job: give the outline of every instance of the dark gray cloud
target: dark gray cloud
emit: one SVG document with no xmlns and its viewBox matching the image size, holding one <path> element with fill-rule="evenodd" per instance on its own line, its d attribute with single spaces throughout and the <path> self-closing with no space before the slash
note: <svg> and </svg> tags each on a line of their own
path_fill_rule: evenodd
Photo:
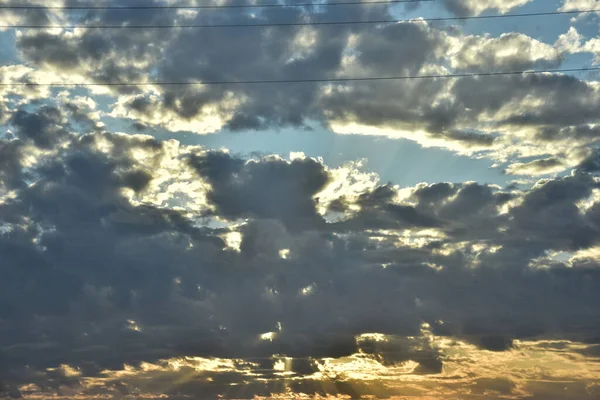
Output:
<svg viewBox="0 0 600 400">
<path fill-rule="evenodd" d="M 21 166 L 21 161 L 23 150 L 23 142 L 16 140 L 11 141 L 5 140 L 0 143 L 0 181 L 5 187 L 11 189 L 20 186 L 23 182 L 23 174 Z"/>
<path fill-rule="evenodd" d="M 523 197 L 523 202 L 520 206 L 513 209 L 511 215 L 514 220 L 514 233 L 518 232 L 518 236 L 525 238 L 530 242 L 532 249 L 538 245 L 551 247 L 558 250 L 575 250 L 591 246 L 598 238 L 598 226 L 584 214 L 582 214 L 576 203 L 590 196 L 593 188 L 598 188 L 598 183 L 590 176 L 586 174 L 576 174 L 565 178 L 547 181 L 533 189 Z"/>
<path fill-rule="evenodd" d="M 498 135 L 507 135 L 513 130 L 537 128 L 548 132 L 575 129 L 568 127 L 595 123 L 597 116 L 595 112 L 598 106 L 598 94 L 593 85 L 568 76 L 514 76 L 489 78 L 458 78 L 449 88 L 441 81 L 413 82 L 392 82 L 355 85 L 351 91 L 333 91 L 322 100 L 331 120 L 338 126 L 353 123 L 382 128 L 410 130 L 415 126 L 428 130 L 431 134 L 416 133 L 411 137 L 426 143 L 428 139 L 441 139 L 460 143 L 465 147 L 474 146 L 488 147 L 496 143 Z M 474 122 L 485 116 L 499 115 L 484 128 L 495 133 L 477 132 L 480 122 Z M 578 146 L 596 139 L 591 134 L 593 128 L 587 128 L 588 135 L 580 135 L 574 144 Z M 531 98 L 543 99 L 537 107 L 520 107 L 516 106 Z M 429 100 L 448 88 L 450 96 L 433 103 Z M 543 140 L 563 140 L 559 135 L 546 134 Z M 507 148 L 507 154 L 514 154 L 515 149 Z M 537 135 L 531 139 L 533 146 L 538 139 Z M 414 96 L 415 92 L 423 95 Z"/>
<path fill-rule="evenodd" d="M 593 150 L 590 155 L 583 160 L 578 167 L 585 172 L 596 172 L 600 171 L 600 152 L 597 150 Z"/>
<path fill-rule="evenodd" d="M 39 9 L 34 9 L 24 13 L 18 10 L 4 9 L 0 9 L 0 19 L 4 21 L 15 21 L 24 25 L 47 25 L 52 22 L 52 18 L 56 14 L 49 13 L 45 10 Z M 20 4 L 24 6 L 30 5 L 33 6 L 39 6 L 39 2 L 37 5 L 35 0 L 25 0 Z"/>
<path fill-rule="evenodd" d="M 593 178 L 584 173 L 540 183 L 527 193 L 509 192 L 474 183 L 458 185 L 444 183 L 416 188 L 408 204 L 398 203 L 396 189 L 388 184 L 340 201 L 349 216 L 342 222 L 328 223 L 316 211 L 318 193 L 330 182 L 330 171 L 319 162 L 308 158 L 289 161 L 271 157 L 248 161 L 226 153 L 193 149 L 180 162 L 208 186 L 206 214 L 226 220 L 244 220 L 239 251 L 231 250 L 222 238 L 234 228 L 202 228 L 183 211 L 131 200 L 128 190 L 142 197 L 161 173 L 161 158 L 166 154 L 165 143 L 142 137 L 97 133 L 77 136 L 69 134 L 66 146 L 53 156 L 39 159 L 29 170 L 31 184 L 17 187 L 16 195 L 0 204 L 0 216 L 4 227 L 1 236 L 0 346 L 3 376 L 15 374 L 26 381 L 20 367 L 44 369 L 66 364 L 79 368 L 83 376 L 96 377 L 101 370 L 181 356 L 222 357 L 268 357 L 280 353 L 297 359 L 350 356 L 360 350 L 387 365 L 414 360 L 420 374 L 439 374 L 444 360 L 437 350 L 401 339 L 420 335 L 423 322 L 429 322 L 436 334 L 462 339 L 488 350 L 503 351 L 511 348 L 514 339 L 544 336 L 593 337 L 599 326 L 594 306 L 598 300 L 600 278 L 597 267 L 590 263 L 573 268 L 559 262 L 547 270 L 529 266 L 548 250 L 575 251 L 597 245 L 596 206 L 582 216 L 575 205 L 598 186 Z M 405 229 L 441 232 L 437 239 L 420 244 L 403 243 L 397 235 Z M 386 344 L 356 342 L 357 336 L 372 331 L 399 337 Z M 152 170 L 136 158 L 139 151 L 150 155 Z M 296 361 L 298 373 L 309 373 L 315 368 Z M 514 199 L 520 199 L 506 215 L 499 210 Z M 268 331 L 270 340 L 260 339 Z"/>
<path fill-rule="evenodd" d="M 539 130 L 538 135 L 539 138 L 546 141 L 561 140 L 572 138 L 580 139 L 585 138 L 590 138 L 594 139 L 598 137 L 600 133 L 598 126 L 593 126 L 584 124 L 564 128 L 550 127 L 545 127 Z"/>
<path fill-rule="evenodd" d="M 37 147 L 45 149 L 49 149 L 54 147 L 69 134 L 65 126 L 66 120 L 60 110 L 51 106 L 45 106 L 40 108 L 34 113 L 30 113 L 24 110 L 18 110 L 11 118 L 10 123 L 15 129 L 17 136 L 24 141 L 30 141 Z"/>
<path fill-rule="evenodd" d="M 418 73 L 426 62 L 436 61 L 439 56 L 439 52 L 443 52 L 448 46 L 438 32 L 431 30 L 424 24 L 400 23 L 381 27 L 377 29 L 363 32 L 359 35 L 355 48 L 360 63 L 368 70 L 382 76 L 409 75 Z"/>
<path fill-rule="evenodd" d="M 322 164 L 310 158 L 294 160 L 290 163 L 280 159 L 244 162 L 225 153 L 212 152 L 192 157 L 190 162 L 201 177 L 206 179 L 212 186 L 208 196 L 210 202 L 216 206 L 216 215 L 234 219 L 248 217 L 280 220 L 291 229 L 307 227 L 317 229 L 323 226 L 324 220 L 317 214 L 314 196 L 324 188 L 329 181 L 329 177 Z"/>
<path fill-rule="evenodd" d="M 409 205 L 400 205 L 395 203 L 394 198 L 396 194 L 396 190 L 390 185 L 376 187 L 372 192 L 366 192 L 361 194 L 354 205 L 360 206 L 360 211 L 351 218 L 333 225 L 333 229 L 340 231 L 349 230 L 386 229 L 396 229 L 412 227 L 436 227 L 440 225 L 440 221 L 438 219 L 420 211 Z M 344 199 L 340 199 L 333 203 L 332 211 L 340 211 L 347 210 L 351 204 L 344 203 Z"/>
<path fill-rule="evenodd" d="M 20 41 L 20 45 L 24 52 L 31 54 L 31 61 L 42 64 L 46 63 L 57 66 L 59 68 L 69 70 L 73 69 L 79 64 L 77 51 L 66 46 L 63 40 L 56 36 L 46 33 L 42 33 L 32 37 L 25 37 Z"/>
</svg>

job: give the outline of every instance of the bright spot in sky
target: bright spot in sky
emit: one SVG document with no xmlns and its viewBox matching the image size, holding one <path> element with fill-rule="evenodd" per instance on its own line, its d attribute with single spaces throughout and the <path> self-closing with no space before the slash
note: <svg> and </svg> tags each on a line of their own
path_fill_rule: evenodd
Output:
<svg viewBox="0 0 600 400">
<path fill-rule="evenodd" d="M 136 321 L 132 320 L 128 320 L 128 329 L 133 331 L 140 332 L 142 331 L 141 327 Z"/>
<path fill-rule="evenodd" d="M 234 232 L 229 232 L 223 235 L 222 237 L 225 241 L 228 248 L 235 251 L 239 252 L 241 251 L 242 235 L 240 232 Z"/>
<path fill-rule="evenodd" d="M 267 341 L 271 341 L 271 342 L 276 338 L 277 334 L 276 332 L 266 332 L 268 333 L 264 333 L 259 336 L 261 340 Z"/>
<path fill-rule="evenodd" d="M 300 292 L 303 296 L 307 296 L 313 293 L 315 289 L 315 287 L 313 283 L 312 285 L 310 285 L 301 289 Z"/>
<path fill-rule="evenodd" d="M 357 341 L 361 342 L 362 341 L 368 341 L 383 342 L 388 340 L 386 335 L 385 334 L 377 333 L 366 333 L 358 336 L 357 337 Z"/>
<path fill-rule="evenodd" d="M 279 254 L 280 258 L 284 259 L 288 259 L 290 256 L 290 249 L 281 249 L 279 252 Z"/>
</svg>

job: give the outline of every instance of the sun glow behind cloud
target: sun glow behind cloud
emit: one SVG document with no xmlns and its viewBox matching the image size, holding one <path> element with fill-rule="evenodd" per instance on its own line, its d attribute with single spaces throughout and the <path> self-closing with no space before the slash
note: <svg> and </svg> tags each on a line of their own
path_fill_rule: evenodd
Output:
<svg viewBox="0 0 600 400">
<path fill-rule="evenodd" d="M 39 399 L 44 398 L 105 399 L 128 395 L 137 398 L 195 398 L 207 393 L 224 393 L 230 398 L 337 398 L 385 398 L 422 400 L 431 399 L 485 399 L 548 398 L 562 398 L 593 399 L 600 395 L 598 346 L 564 340 L 529 340 L 515 341 L 512 349 L 502 352 L 483 350 L 463 341 L 447 337 L 436 336 L 425 330 L 420 337 L 402 339 L 415 344 L 423 340 L 440 353 L 443 364 L 442 371 L 435 373 L 422 372 L 419 358 L 393 363 L 384 361 L 390 354 L 373 352 L 367 348 L 352 355 L 340 358 L 315 358 L 299 359 L 276 355 L 264 358 L 228 359 L 193 357 L 181 357 L 149 363 L 143 362 L 135 366 L 126 365 L 120 370 L 105 370 L 92 377 L 83 375 L 81 371 L 67 365 L 36 373 L 36 382 L 23 383 L 20 388 L 24 398 Z M 365 334 L 356 338 L 358 343 L 376 344 L 399 339 L 380 334 Z M 48 387 L 49 382 L 60 382 L 53 390 Z M 269 340 L 276 339 L 275 335 L 270 335 Z M 397 347 L 397 353 L 406 350 Z"/>
</svg>

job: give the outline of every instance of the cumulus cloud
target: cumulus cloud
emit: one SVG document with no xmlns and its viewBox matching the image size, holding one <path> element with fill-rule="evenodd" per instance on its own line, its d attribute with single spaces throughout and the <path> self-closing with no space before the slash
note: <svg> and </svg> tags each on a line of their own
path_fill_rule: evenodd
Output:
<svg viewBox="0 0 600 400">
<path fill-rule="evenodd" d="M 502 13 L 506 13 L 514 8 L 522 6 L 531 2 L 533 0 L 485 0 L 481 1 L 473 0 L 445 0 L 444 3 L 448 9 L 460 15 L 478 15 L 489 10 L 493 10 Z"/>
<path fill-rule="evenodd" d="M 413 140 L 425 146 L 443 147 L 464 154 L 490 157 L 499 162 L 524 163 L 526 157 L 563 158 L 555 149 L 566 146 L 571 150 L 591 144 L 593 137 L 578 137 L 577 141 L 565 141 L 543 132 L 571 130 L 597 122 L 598 90 L 596 82 L 563 75 L 549 75 L 326 84 L 320 83 L 257 85 L 227 85 L 92 87 L 93 92 L 111 94 L 116 103 L 106 111 L 111 117 L 132 120 L 137 126 L 160 127 L 175 131 L 190 131 L 203 134 L 226 130 L 238 131 L 304 127 L 316 122 L 338 133 L 376 135 Z M 15 46 L 22 58 L 55 80 L 70 82 L 186 82 L 256 80 L 318 79 L 524 70 L 559 67 L 568 53 L 595 52 L 593 39 L 583 42 L 575 30 L 559 39 L 555 46 L 515 31 L 496 36 L 469 33 L 416 21 L 368 27 L 350 25 L 277 27 L 237 30 L 226 29 L 144 30 L 108 30 L 86 29 L 18 32 Z M 294 8 L 258 10 L 253 14 L 238 9 L 224 14 L 216 11 L 163 13 L 96 12 L 83 16 L 81 22 L 93 24 L 182 24 L 298 22 L 343 20 L 392 19 L 391 9 L 386 6 L 364 7 L 324 7 L 317 10 Z M 504 12 L 528 2 L 447 2 L 447 6 L 461 14 L 476 14 L 493 9 Z M 565 170 L 576 165 L 575 161 L 561 160 Z M 542 138 L 560 142 L 550 147 Z"/>
<path fill-rule="evenodd" d="M 564 0 L 562 6 L 558 9 L 561 10 L 567 11 L 574 10 L 579 10 L 596 9 L 598 5 L 598 0 Z"/>
<path fill-rule="evenodd" d="M 0 304 L 0 342 L 3 376 L 19 376 L 14 381 L 28 381 L 25 366 L 41 371 L 66 365 L 80 372 L 58 371 L 68 388 L 70 379 L 110 382 L 102 370 L 118 371 L 122 364 L 151 363 L 132 375 L 165 370 L 164 380 L 177 379 L 162 361 L 186 356 L 229 359 L 271 358 L 273 354 L 296 358 L 352 357 L 361 351 L 381 366 L 415 362 L 412 372 L 440 374 L 445 360 L 434 347 L 423 350 L 422 345 L 404 338 L 422 335 L 422 322 L 428 322 L 436 335 L 458 338 L 485 350 L 504 351 L 512 349 L 514 339 L 550 336 L 590 340 L 598 329 L 595 313 L 600 275 L 594 262 L 579 263 L 577 268 L 557 261 L 549 269 L 530 265 L 549 251 L 581 251 L 598 245 L 600 222 L 595 204 L 582 213 L 578 205 L 599 188 L 595 177 L 582 172 L 564 178 L 541 181 L 526 193 L 476 183 L 423 185 L 403 189 L 360 177 L 360 172 L 348 165 L 346 181 L 360 186 L 353 190 L 339 188 L 340 170 L 327 168 L 321 161 L 301 156 L 289 161 L 272 156 L 249 161 L 227 153 L 180 145 L 176 153 L 169 142 L 159 142 L 146 136 L 96 132 L 83 135 L 60 131 L 61 144 L 49 153 L 46 141 L 30 141 L 41 155 L 26 164 L 22 153 L 8 151 L 3 177 L 13 193 L 0 204 L 0 250 L 3 255 Z M 179 170 L 183 182 L 191 178 L 186 197 L 180 194 L 177 206 L 157 200 L 155 181 L 170 170 Z M 399 337 L 390 350 L 387 345 L 368 345 L 355 338 L 371 331 Z M 54 113 L 43 106 L 28 112 L 26 120 L 45 121 Z M 23 146 L 31 135 L 18 131 L 24 139 L 3 139 L 2 146 Z M 241 239 L 238 249 L 232 249 L 223 238 L 237 232 Z M 53 118 L 37 125 L 41 132 L 55 132 Z M 309 364 L 297 368 L 310 374 L 320 369 Z M 178 176 L 172 174 L 166 188 L 177 184 Z M 66 131 L 73 117 L 59 120 Z M 342 215 L 327 223 L 330 211 Z M 321 208 L 320 192 L 329 207 Z M 569 298 L 553 296 L 557 289 Z"/>
<path fill-rule="evenodd" d="M 498 71 L 515 71 L 531 69 L 535 67 L 540 68 L 554 68 L 561 64 L 561 53 L 552 46 L 534 39 L 526 35 L 512 32 L 503 34 L 496 38 L 483 38 L 479 36 L 465 37 L 461 44 L 462 46 L 451 60 L 453 67 L 468 71 L 483 71 L 487 72 Z"/>
<path fill-rule="evenodd" d="M 226 153 L 210 152 L 200 155 L 196 155 L 191 158 L 190 163 L 200 176 L 207 180 L 211 186 L 208 196 L 209 201 L 214 205 L 216 215 L 232 219 L 252 217 L 266 219 L 278 219 L 291 228 L 307 226 L 318 229 L 323 220 L 317 213 L 314 196 L 326 186 L 329 180 L 329 175 L 322 164 L 310 158 L 296 159 L 290 162 L 276 158 L 245 162 Z M 278 185 L 272 184 L 279 181 Z"/>
<path fill-rule="evenodd" d="M 572 26 L 567 33 L 560 36 L 557 42 L 558 46 L 573 54 L 582 53 L 590 53 L 595 55 L 595 64 L 598 64 L 600 57 L 600 40 L 597 38 L 591 38 L 587 40 Z"/>
</svg>

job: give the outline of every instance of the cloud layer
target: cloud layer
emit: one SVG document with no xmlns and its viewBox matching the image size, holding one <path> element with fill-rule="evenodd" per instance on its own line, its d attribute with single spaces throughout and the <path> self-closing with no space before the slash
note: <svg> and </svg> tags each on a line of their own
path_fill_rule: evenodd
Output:
<svg viewBox="0 0 600 400">
<path fill-rule="evenodd" d="M 12 38 L 15 53 L 0 74 L 0 230 L 0 398 L 183 398 L 200 395 L 250 398 L 254 396 L 398 396 L 458 398 L 597 398 L 600 334 L 600 160 L 597 146 L 600 87 L 594 76 L 550 73 L 373 82 L 212 85 L 154 85 L 150 83 L 405 76 L 552 69 L 567 65 L 573 55 L 597 57 L 596 39 L 584 35 L 577 19 L 551 42 L 514 31 L 496 35 L 420 20 L 372 26 L 346 25 L 216 29 L 19 29 Z M 480 182 L 434 182 L 405 187 L 383 182 L 356 160 L 333 166 L 297 151 L 289 156 L 239 153 L 158 139 L 159 132 L 231 135 L 293 127 L 299 135 L 316 125 L 336 133 L 402 138 L 469 156 L 494 160 L 507 174 L 529 178 L 504 187 Z M 226 24 L 394 19 L 419 7 L 381 6 L 166 11 L 162 12 L 111 10 L 69 13 L 62 9 L 20 13 L 0 9 L 0 20 L 7 24 Z M 460 16 L 508 12 L 531 1 L 444 1 L 444 11 Z M 22 83 L 93 83 L 97 86 L 53 88 Z M 562 10 L 592 6 L 565 0 Z M 80 2 L 55 1 L 54 5 L 76 5 Z M 135 81 L 133 86 L 106 85 Z"/>
<path fill-rule="evenodd" d="M 404 337 L 420 336 L 425 322 L 437 336 L 458 338 L 482 349 L 502 351 L 512 348 L 514 339 L 553 337 L 595 343 L 600 325 L 596 309 L 600 273 L 593 252 L 600 236 L 597 207 L 593 201 L 600 184 L 596 177 L 580 170 L 567 177 L 540 181 L 531 190 L 506 190 L 478 183 L 421 185 L 403 189 L 374 181 L 361 191 L 338 185 L 339 171 L 310 158 L 283 159 L 272 157 L 245 160 L 225 152 L 178 146 L 177 155 L 170 146 L 146 136 L 98 133 L 79 136 L 69 132 L 71 121 L 60 109 L 38 108 L 14 119 L 16 137 L 3 140 L 3 147 L 19 150 L 2 162 L 13 168 L 2 181 L 5 193 L 0 209 L 3 224 L 0 246 L 3 256 L 0 303 L 2 363 L 4 374 L 28 368 L 43 370 L 66 364 L 92 379 L 104 370 L 116 370 L 124 363 L 150 362 L 186 356 L 241 359 L 279 354 L 297 359 L 351 356 L 362 349 L 356 337 L 371 332 Z M 417 361 L 420 370 L 439 374 L 444 361 L 436 349 L 423 350 L 408 341 L 390 363 Z M 162 164 L 190 178 L 195 184 L 178 186 L 178 177 L 163 170 Z M 346 176 L 360 173 L 347 166 Z M 385 359 L 389 351 L 373 349 Z M 552 255 L 560 252 L 572 255 L 566 258 Z M 158 198 L 163 190 L 172 197 Z M 23 155 L 36 153 L 35 161 Z"/>
<path fill-rule="evenodd" d="M 190 131 L 203 134 L 227 129 L 235 131 L 306 127 L 316 122 L 336 132 L 408 138 L 426 146 L 436 146 L 517 164 L 509 170 L 537 174 L 564 171 L 577 165 L 586 157 L 586 146 L 594 145 L 599 99 L 597 81 L 556 74 L 518 76 L 327 84 L 219 85 L 114 87 L 96 87 L 96 91 L 110 93 L 116 104 L 105 111 L 114 117 L 133 119 L 137 126 L 165 128 L 174 131 Z M 516 31 L 497 36 L 465 33 L 453 27 L 416 21 L 378 26 L 346 25 L 219 29 L 97 29 L 17 31 L 16 48 L 23 60 L 39 69 L 49 81 L 112 83 L 125 82 L 185 82 L 320 79 L 514 71 L 559 68 L 570 54 L 598 54 L 594 39 L 584 41 L 574 26 L 554 43 L 546 43 Z M 382 5 L 358 7 L 289 8 L 254 10 L 194 10 L 158 13 L 135 11 L 94 11 L 74 19 L 57 11 L 52 18 L 61 23 L 145 25 L 235 24 L 383 20 L 396 18 L 399 10 Z M 460 1 L 444 2 L 449 10 L 460 15 L 479 14 L 487 10 L 505 12 L 530 2 Z M 545 159 L 551 156 L 558 159 L 547 168 L 520 168 L 527 158 Z M 575 140 L 565 140 L 569 132 L 577 132 Z M 567 2 L 561 9 L 573 10 L 575 5 Z M 590 8 L 580 4 L 576 9 Z"/>
</svg>

